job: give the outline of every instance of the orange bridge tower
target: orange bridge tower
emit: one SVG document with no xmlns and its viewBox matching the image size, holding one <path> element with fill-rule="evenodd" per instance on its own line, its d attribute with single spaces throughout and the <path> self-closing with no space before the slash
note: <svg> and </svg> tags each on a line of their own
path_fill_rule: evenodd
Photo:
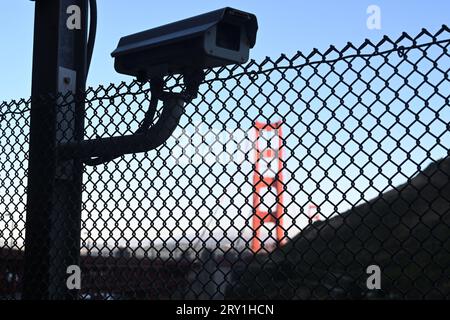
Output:
<svg viewBox="0 0 450 320">
<path fill-rule="evenodd" d="M 281 245 L 284 239 L 283 218 L 283 161 L 283 138 L 282 134 L 281 121 L 270 124 L 258 122 L 255 122 L 256 139 L 255 162 L 253 180 L 254 187 L 253 200 L 253 213 L 252 220 L 253 236 L 251 245 L 254 252 L 259 251 L 265 240 L 261 236 L 262 227 L 266 222 L 275 224 L 276 236 L 276 244 Z"/>
</svg>

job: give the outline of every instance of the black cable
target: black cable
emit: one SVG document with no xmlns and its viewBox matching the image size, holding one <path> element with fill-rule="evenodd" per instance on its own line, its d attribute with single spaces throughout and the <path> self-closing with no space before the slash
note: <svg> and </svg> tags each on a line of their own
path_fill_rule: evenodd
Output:
<svg viewBox="0 0 450 320">
<path fill-rule="evenodd" d="M 87 53 L 86 74 L 86 79 L 88 75 L 91 63 L 95 44 L 97 28 L 97 5 L 96 0 L 89 0 L 90 23 L 89 28 L 89 32 L 87 46 Z"/>
<path fill-rule="evenodd" d="M 150 105 L 140 126 L 135 133 L 137 134 L 141 133 L 145 133 L 150 127 L 153 123 L 155 115 L 157 110 L 158 100 L 162 97 L 164 86 L 164 81 L 162 77 L 158 77 L 150 79 L 151 96 Z"/>
<path fill-rule="evenodd" d="M 153 122 L 157 107 L 158 102 L 158 98 L 152 94 L 152 97 L 150 102 L 150 106 L 141 125 L 135 133 L 136 134 L 144 134 L 149 128 Z M 109 162 L 123 155 L 121 154 L 112 154 L 112 155 L 93 158 L 88 159 L 84 159 L 84 164 L 88 166 L 97 166 L 107 162 Z"/>
<path fill-rule="evenodd" d="M 87 81 L 88 76 L 91 63 L 94 49 L 97 29 L 97 7 L 96 0 L 89 0 L 89 18 L 90 22 L 89 25 L 89 31 L 87 44 L 86 51 L 86 71 L 85 76 Z M 86 159 L 84 164 L 94 166 L 102 163 L 97 163 L 101 159 L 95 158 L 97 159 Z"/>
<path fill-rule="evenodd" d="M 135 135 L 141 135 L 143 139 L 148 138 L 148 135 L 156 133 L 150 133 L 152 126 L 159 126 L 167 120 L 167 116 L 173 107 L 169 101 L 179 100 L 184 101 L 184 104 L 188 103 L 197 97 L 200 84 L 204 81 L 205 74 L 202 69 L 198 69 L 183 75 L 185 84 L 185 88 L 182 93 L 163 92 L 164 82 L 162 77 L 154 78 L 150 80 L 151 88 L 150 86 L 151 95 L 150 106 L 140 126 L 135 133 Z M 111 154 L 88 159 L 84 159 L 84 164 L 88 166 L 96 166 L 113 160 L 123 155 L 112 152 Z M 154 123 L 154 116 L 156 112 L 158 101 L 162 100 L 164 103 L 162 115 L 158 122 Z"/>
<path fill-rule="evenodd" d="M 158 102 L 161 97 L 162 89 L 162 85 L 161 87 L 151 86 L 151 98 L 149 108 L 145 115 L 144 119 L 139 127 L 134 134 L 145 134 L 153 123 L 157 108 Z M 107 156 L 102 156 L 94 158 L 86 159 L 84 160 L 84 164 L 88 166 L 97 166 L 107 162 L 109 162 L 123 155 L 121 154 L 114 154 Z M 161 89 L 161 92 L 158 90 Z"/>
<path fill-rule="evenodd" d="M 163 93 L 165 94 L 154 92 L 154 88 L 151 92 L 151 98 L 149 108 L 141 124 L 134 134 L 146 135 L 150 128 L 153 124 L 159 100 L 165 101 L 172 96 L 177 94 Z M 120 153 L 118 154 L 113 153 L 113 154 L 106 156 L 101 156 L 93 158 L 85 159 L 83 161 L 85 165 L 90 166 L 97 166 L 113 160 L 124 155 Z M 163 107 L 167 108 L 170 106 L 165 106 Z"/>
</svg>

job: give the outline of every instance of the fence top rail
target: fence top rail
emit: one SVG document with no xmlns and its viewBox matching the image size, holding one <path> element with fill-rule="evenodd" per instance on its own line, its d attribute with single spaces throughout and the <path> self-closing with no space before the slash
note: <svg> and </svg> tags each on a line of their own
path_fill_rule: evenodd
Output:
<svg viewBox="0 0 450 320">
<path fill-rule="evenodd" d="M 415 49 L 427 48 L 434 45 L 443 46 L 444 50 L 448 50 L 445 45 L 450 43 L 450 28 L 444 24 L 436 32 L 432 33 L 423 28 L 414 38 L 404 31 L 395 41 L 386 35 L 376 43 L 366 38 L 362 45 L 356 46 L 349 41 L 343 48 L 339 49 L 332 45 L 322 53 L 316 47 L 306 55 L 299 51 L 291 57 L 282 54 L 276 59 L 267 57 L 259 63 L 252 58 L 246 65 L 238 65 L 207 70 L 204 84 L 247 76 L 253 82 L 260 75 L 276 71 L 293 69 L 298 70 L 304 67 L 325 64 L 332 64 L 339 61 L 360 58 L 369 58 L 377 56 L 386 56 L 395 52 L 401 57 L 407 57 L 408 52 Z M 149 93 L 150 89 L 147 83 L 140 83 L 136 81 L 127 82 L 123 81 L 118 84 L 111 83 L 107 86 L 88 87 L 84 95 L 86 104 L 101 100 L 109 100 Z M 30 111 L 31 98 L 23 99 L 0 102 L 0 121 L 4 120 L 7 115 L 19 115 Z M 168 83 L 173 83 L 166 89 L 174 89 L 181 85 L 181 76 L 170 76 Z M 67 98 L 67 94 L 60 94 L 52 99 Z"/>
</svg>

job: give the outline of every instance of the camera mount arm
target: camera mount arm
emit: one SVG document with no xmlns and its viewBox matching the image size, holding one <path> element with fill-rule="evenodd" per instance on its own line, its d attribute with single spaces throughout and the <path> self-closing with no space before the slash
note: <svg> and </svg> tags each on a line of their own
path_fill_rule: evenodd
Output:
<svg viewBox="0 0 450 320">
<path fill-rule="evenodd" d="M 82 159 L 86 165 L 95 166 L 112 160 L 126 154 L 145 152 L 155 149 L 167 141 L 170 137 L 178 125 L 186 105 L 197 97 L 199 87 L 204 79 L 204 71 L 200 69 L 184 74 L 185 90 L 180 93 L 163 92 L 163 82 L 162 78 L 154 78 L 150 80 L 151 86 L 151 96 L 150 107 L 138 130 L 134 134 L 130 135 L 96 139 L 64 144 L 59 145 L 57 151 L 59 160 Z M 160 116 L 157 122 L 153 124 L 153 119 L 156 112 L 157 105 L 159 101 L 163 101 L 163 108 Z"/>
<path fill-rule="evenodd" d="M 140 81 L 151 81 L 151 97 L 150 106 L 139 128 L 134 134 L 119 137 L 101 138 L 85 141 L 79 140 L 59 145 L 57 149 L 59 160 L 79 159 L 87 165 L 97 165 L 126 154 L 144 152 L 157 148 L 168 139 L 176 128 L 184 111 L 184 106 L 196 97 L 199 86 L 204 78 L 203 70 L 212 68 L 245 63 L 249 58 L 250 49 L 254 47 L 258 27 L 256 15 L 227 7 L 130 35 L 121 38 L 117 47 L 111 54 L 115 61 L 114 65 L 117 72 L 135 77 Z M 185 89 L 181 94 L 163 92 L 164 84 L 163 76 L 168 74 L 183 74 Z M 157 122 L 153 124 L 159 100 L 163 102 L 162 112 Z M 96 12 L 95 3 L 91 2 L 94 6 L 91 10 L 94 16 Z M 88 46 L 88 55 L 92 54 L 92 46 Z M 90 32 L 95 35 L 95 28 Z"/>
</svg>

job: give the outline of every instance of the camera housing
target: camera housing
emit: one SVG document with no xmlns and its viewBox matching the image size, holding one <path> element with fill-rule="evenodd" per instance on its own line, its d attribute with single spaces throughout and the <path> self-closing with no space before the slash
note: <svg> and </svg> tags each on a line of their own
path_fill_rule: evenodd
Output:
<svg viewBox="0 0 450 320">
<path fill-rule="evenodd" d="M 111 55 L 115 58 L 115 68 L 117 72 L 133 76 L 142 81 L 171 74 L 184 74 L 196 69 L 204 69 L 235 64 L 241 64 L 248 61 L 250 49 L 255 45 L 258 26 L 256 15 L 227 7 L 221 9 L 138 33 L 121 38 L 117 48 Z"/>
</svg>

